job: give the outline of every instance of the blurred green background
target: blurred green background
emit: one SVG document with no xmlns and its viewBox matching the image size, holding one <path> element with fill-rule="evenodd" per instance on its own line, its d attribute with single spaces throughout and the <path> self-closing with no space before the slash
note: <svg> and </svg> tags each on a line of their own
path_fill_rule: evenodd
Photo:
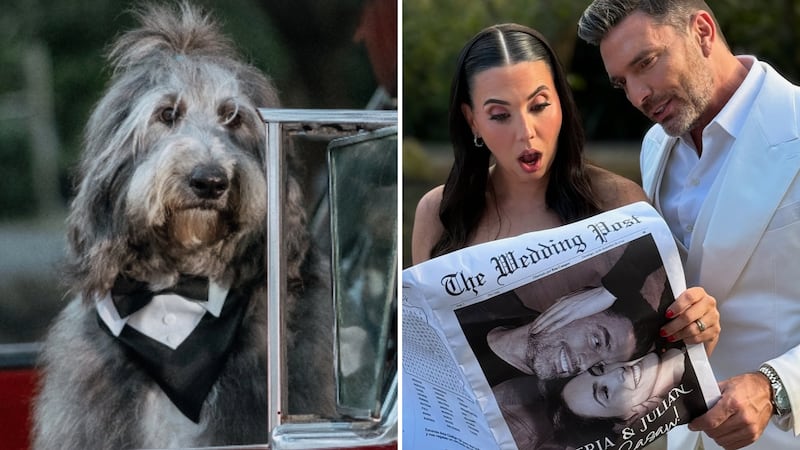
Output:
<svg viewBox="0 0 800 450">
<path fill-rule="evenodd" d="M 33 216 L 41 205 L 35 194 L 31 152 L 25 151 L 31 144 L 31 136 L 42 131 L 29 129 L 31 115 L 50 114 L 49 120 L 37 123 L 54 126 L 57 150 L 59 201 L 68 198 L 70 188 L 69 169 L 80 151 L 81 133 L 92 105 L 97 101 L 110 74 L 103 53 L 115 35 L 133 25 L 132 16 L 126 12 L 133 2 L 120 0 L 4 0 L 0 20 L 0 129 L 0 219 Z M 207 6 L 221 22 L 226 33 L 233 38 L 242 54 L 252 63 L 271 76 L 280 89 L 283 102 L 290 107 L 363 107 L 374 93 L 375 83 L 364 46 L 353 41 L 364 0 L 339 0 L 335 2 L 246 0 L 202 0 L 194 2 Z M 38 111 L 28 105 L 32 98 L 37 104 L 46 103 Z M 37 79 L 44 79 L 38 86 L 31 85 Z"/>
<path fill-rule="evenodd" d="M 3 0 L 0 16 L 0 192 L 0 343 L 38 340 L 54 312 L 65 304 L 64 289 L 59 282 L 59 266 L 65 247 L 64 219 L 72 188 L 72 171 L 81 148 L 83 128 L 94 104 L 98 101 L 111 74 L 103 56 L 114 37 L 135 24 L 129 8 L 141 2 L 126 0 Z M 245 59 L 270 76 L 278 88 L 285 108 L 366 108 L 384 81 L 395 86 L 385 86 L 385 90 L 396 92 L 396 15 L 369 24 L 378 28 L 377 33 L 364 29 L 367 6 L 383 5 L 397 12 L 396 0 L 277 1 L 267 0 L 192 0 L 210 10 Z M 386 38 L 391 33 L 392 52 L 383 52 L 391 64 L 375 65 L 367 41 L 379 34 Z M 163 0 L 153 0 L 157 3 L 176 3 Z"/>
<path fill-rule="evenodd" d="M 577 21 L 589 0 L 536 1 L 532 0 L 490 0 L 466 2 L 455 0 L 403 0 L 402 53 L 403 90 L 402 96 L 403 144 L 403 267 L 410 266 L 410 241 L 415 207 L 418 200 L 429 189 L 444 182 L 452 160 L 451 149 L 447 142 L 447 114 L 449 87 L 458 53 L 465 42 L 481 29 L 494 23 L 515 22 L 536 28 L 544 34 L 556 50 L 569 76 L 587 133 L 587 155 L 591 160 L 639 182 L 638 163 L 639 142 L 649 125 L 648 121 L 628 103 L 623 92 L 611 88 L 597 49 L 576 38 Z M 716 15 L 726 39 L 737 54 L 752 54 L 769 63 L 795 83 L 800 82 L 800 49 L 797 45 L 800 25 L 800 2 L 793 0 L 706 0 Z"/>
</svg>

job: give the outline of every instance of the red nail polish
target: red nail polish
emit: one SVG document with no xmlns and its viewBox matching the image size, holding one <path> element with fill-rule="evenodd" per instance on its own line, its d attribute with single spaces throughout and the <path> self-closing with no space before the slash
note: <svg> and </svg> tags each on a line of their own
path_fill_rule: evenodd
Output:
<svg viewBox="0 0 800 450">
<path fill-rule="evenodd" d="M 660 336 L 662 337 L 666 337 L 667 334 L 665 330 L 663 329 L 661 329 L 660 332 Z"/>
<path fill-rule="evenodd" d="M 675 342 L 676 338 L 674 336 L 670 336 L 666 339 L 670 342 Z"/>
<path fill-rule="evenodd" d="M 666 316 L 667 318 L 671 318 L 675 315 L 674 314 L 671 310 L 667 310 L 666 312 Z"/>
</svg>

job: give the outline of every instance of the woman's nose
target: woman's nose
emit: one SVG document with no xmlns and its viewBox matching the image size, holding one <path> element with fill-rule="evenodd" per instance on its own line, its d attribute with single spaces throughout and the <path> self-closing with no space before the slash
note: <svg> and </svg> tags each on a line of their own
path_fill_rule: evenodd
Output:
<svg viewBox="0 0 800 450">
<path fill-rule="evenodd" d="M 534 118 L 523 115 L 522 124 L 521 134 L 521 138 L 526 141 L 535 138 L 536 134 L 535 128 L 536 126 Z"/>
</svg>

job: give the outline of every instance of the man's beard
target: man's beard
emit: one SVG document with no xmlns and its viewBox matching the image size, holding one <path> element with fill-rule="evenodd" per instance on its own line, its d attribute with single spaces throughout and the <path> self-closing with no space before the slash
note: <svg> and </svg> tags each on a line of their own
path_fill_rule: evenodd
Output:
<svg viewBox="0 0 800 450">
<path fill-rule="evenodd" d="M 673 116 L 661 124 L 666 134 L 675 137 L 682 135 L 699 125 L 699 121 L 711 101 L 713 82 L 711 75 L 706 71 L 701 69 L 705 66 L 702 59 L 698 54 L 688 62 L 687 67 L 701 68 L 695 72 L 686 71 L 679 79 L 680 84 L 683 88 L 683 96 L 673 92 L 672 101 L 678 103 Z M 692 55 L 691 50 L 687 49 Z"/>
<path fill-rule="evenodd" d="M 559 349 L 549 345 L 541 339 L 537 339 L 537 335 L 531 333 L 528 337 L 526 351 L 526 364 L 533 373 L 541 380 L 553 379 L 559 377 L 556 373 L 552 359 L 556 357 L 554 355 Z"/>
</svg>

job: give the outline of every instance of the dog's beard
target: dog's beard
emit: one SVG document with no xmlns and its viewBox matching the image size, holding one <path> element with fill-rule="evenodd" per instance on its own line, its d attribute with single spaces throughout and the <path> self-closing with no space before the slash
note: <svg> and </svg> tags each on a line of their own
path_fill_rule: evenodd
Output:
<svg viewBox="0 0 800 450">
<path fill-rule="evenodd" d="M 185 248 L 190 249 L 210 246 L 219 241 L 229 234 L 231 227 L 223 212 L 212 209 L 195 209 L 174 211 L 169 217 L 168 230 L 171 241 Z"/>
</svg>

